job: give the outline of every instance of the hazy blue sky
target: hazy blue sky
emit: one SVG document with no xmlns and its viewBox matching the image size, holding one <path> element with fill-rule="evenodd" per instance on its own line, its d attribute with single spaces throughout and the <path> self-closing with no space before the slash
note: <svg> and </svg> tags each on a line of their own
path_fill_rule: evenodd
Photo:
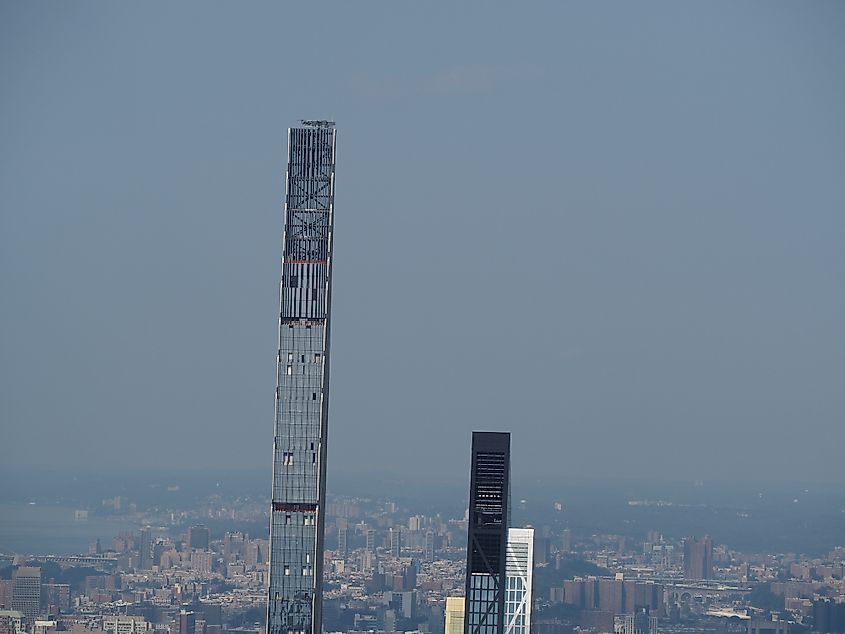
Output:
<svg viewBox="0 0 845 634">
<path fill-rule="evenodd" d="M 464 476 L 472 429 L 512 430 L 515 471 L 553 477 L 596 475 L 686 478 L 781 478 L 845 481 L 845 2 L 551 3 L 492 8 L 486 3 L 361 3 L 11 2 L 0 3 L 0 432 L 6 465 L 104 466 L 270 469 L 286 129 L 302 118 L 335 118 L 339 127 L 336 214 L 330 472 L 427 472 Z"/>
</svg>

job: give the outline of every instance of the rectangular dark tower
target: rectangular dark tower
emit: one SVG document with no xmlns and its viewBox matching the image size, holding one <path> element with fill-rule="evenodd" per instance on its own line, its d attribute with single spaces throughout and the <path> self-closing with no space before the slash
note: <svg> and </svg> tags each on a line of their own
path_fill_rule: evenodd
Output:
<svg viewBox="0 0 845 634">
<path fill-rule="evenodd" d="M 497 432 L 473 432 L 469 506 L 465 614 L 465 634 L 504 634 L 506 564 L 506 555 L 509 517 L 508 506 L 510 459 L 510 434 Z"/>
<path fill-rule="evenodd" d="M 302 121 L 302 127 L 289 128 L 278 346 L 271 523 L 270 568 L 267 627 L 267 634 L 321 634 L 321 620 L 329 370 L 332 239 L 335 172 L 336 132 L 333 121 Z"/>
<path fill-rule="evenodd" d="M 152 529 L 148 526 L 140 530 L 138 567 L 139 569 L 146 570 L 151 569 L 153 562 L 153 546 Z"/>
</svg>

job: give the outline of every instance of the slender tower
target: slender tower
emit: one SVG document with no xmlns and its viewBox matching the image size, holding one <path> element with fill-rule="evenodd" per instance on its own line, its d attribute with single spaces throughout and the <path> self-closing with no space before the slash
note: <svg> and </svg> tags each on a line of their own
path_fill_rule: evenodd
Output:
<svg viewBox="0 0 845 634">
<path fill-rule="evenodd" d="M 505 634 L 505 608 L 506 555 L 508 535 L 509 507 L 508 503 L 510 471 L 510 434 L 498 432 L 473 432 L 469 506 L 465 614 L 464 625 L 466 634 Z"/>
<path fill-rule="evenodd" d="M 336 141 L 335 123 L 327 121 L 303 121 L 302 126 L 289 129 L 280 307 L 273 461 L 270 574 L 267 627 L 267 634 L 321 634 L 321 619 L 329 367 L 332 241 Z"/>
</svg>

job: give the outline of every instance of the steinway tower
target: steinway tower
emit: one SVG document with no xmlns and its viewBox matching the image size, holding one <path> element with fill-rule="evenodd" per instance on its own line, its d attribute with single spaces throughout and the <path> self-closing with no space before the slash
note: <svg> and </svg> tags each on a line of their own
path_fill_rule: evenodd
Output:
<svg viewBox="0 0 845 634">
<path fill-rule="evenodd" d="M 321 618 L 328 398 L 333 215 L 336 138 L 334 123 L 326 121 L 303 121 L 302 126 L 289 129 L 280 307 L 273 461 L 270 574 L 267 627 L 267 634 L 321 634 Z"/>
</svg>

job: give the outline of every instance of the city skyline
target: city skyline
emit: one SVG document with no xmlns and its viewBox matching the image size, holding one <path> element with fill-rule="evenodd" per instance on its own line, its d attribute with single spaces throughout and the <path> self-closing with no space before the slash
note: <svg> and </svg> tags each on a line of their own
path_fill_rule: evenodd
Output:
<svg viewBox="0 0 845 634">
<path fill-rule="evenodd" d="M 620 521 L 624 534 L 587 529 L 560 505 L 554 505 L 555 520 L 532 512 L 530 523 L 539 529 L 508 528 L 505 567 L 494 562 L 507 517 L 507 433 L 476 433 L 471 485 L 472 510 L 457 517 L 371 497 L 335 497 L 326 504 L 327 522 L 336 538 L 326 546 L 327 632 L 461 632 L 466 561 L 485 560 L 506 577 L 503 612 L 505 633 L 527 631 L 529 618 L 540 632 L 578 627 L 586 634 L 713 634 L 758 634 L 777 626 L 779 634 L 826 634 L 843 630 L 845 546 L 809 556 L 787 551 L 759 551 L 760 539 L 750 541 L 750 553 L 709 538 L 678 537 L 676 519 L 691 513 L 690 507 L 640 503 L 633 505 L 657 509 L 637 522 Z M 229 517 L 240 499 L 240 511 L 266 520 L 266 507 L 241 496 L 234 498 L 216 493 L 177 512 L 156 506 L 143 510 L 123 495 L 102 500 L 102 508 L 87 515 L 127 514 L 156 527 L 154 536 L 146 528 L 90 543 L 89 553 L 72 556 L 9 554 L 0 555 L 0 627 L 22 620 L 38 634 L 87 634 L 117 630 L 116 634 L 261 634 L 268 579 L 270 546 L 267 521 L 259 521 L 255 533 L 222 528 L 218 518 Z M 491 584 L 470 582 L 472 603 L 500 604 L 474 592 Z M 728 509 L 704 506 L 706 515 L 718 516 Z M 644 526 L 674 528 L 674 537 Z M 428 556 L 431 533 L 436 535 L 433 557 Z M 700 558 L 708 573 L 693 570 Z M 215 531 L 195 520 L 212 521 Z M 524 513 L 525 499 L 514 503 Z M 798 532 L 807 531 L 807 524 L 793 527 Z M 488 617 L 486 627 L 499 629 Z M 152 553 L 153 565 L 142 561 Z M 392 539 L 401 530 L 402 542 Z"/>
<path fill-rule="evenodd" d="M 391 499 L 355 496 L 326 498 L 315 476 L 306 486 L 315 502 L 293 502 L 275 489 L 271 508 L 250 496 L 211 494 L 187 507 L 144 507 L 120 494 L 102 500 L 99 508 L 75 510 L 73 521 L 87 523 L 91 517 L 132 517 L 141 531 L 122 531 L 111 539 L 90 541 L 87 554 L 63 556 L 0 552 L 0 630 L 5 634 L 226 634 L 266 634 L 273 631 L 401 634 L 545 634 L 719 634 L 834 634 L 845 629 L 845 546 L 822 547 L 817 556 L 761 550 L 763 536 L 754 535 L 749 553 L 705 537 L 678 537 L 678 518 L 695 513 L 694 506 L 661 500 L 631 499 L 599 524 L 601 533 L 586 529 L 559 500 L 528 512 L 527 499 L 511 500 L 510 432 L 473 432 L 468 504 L 457 519 L 439 511 L 425 513 Z M 308 172 L 310 184 L 287 183 L 289 191 L 329 191 L 307 166 L 324 164 L 333 176 L 334 132 L 310 129 L 292 132 L 290 179 Z M 307 236 L 297 229 L 297 213 L 314 213 L 313 205 L 296 205 L 288 197 L 283 281 L 280 295 L 282 342 L 288 322 L 301 325 L 284 307 L 306 310 L 313 321 L 312 293 L 288 293 L 285 287 L 301 240 L 314 247 L 312 225 Z M 288 468 L 292 446 L 278 438 L 304 410 L 279 408 L 276 448 Z M 703 516 L 718 517 L 724 509 L 704 504 L 695 524 L 700 529 Z M 287 359 L 280 346 L 280 376 L 295 376 Z M 304 574 L 314 561 L 325 561 L 327 573 Z M 793 536 L 812 530 L 805 512 Z M 327 524 L 336 538 L 325 544 L 321 532 Z M 780 531 L 789 525 L 788 517 L 778 508 Z M 625 509 L 636 508 L 636 523 L 624 518 Z M 591 499 L 589 516 L 600 516 L 595 499 Z M 718 533 L 731 532 L 723 515 Z M 440 497 L 439 507 L 451 508 L 453 501 Z M 669 527 L 676 536 L 661 531 L 646 526 Z M 523 518 L 512 519 L 512 504 Z M 310 301 L 289 303 L 291 295 Z M 334 209 L 330 194 L 324 212 Z M 285 522 L 277 523 L 277 511 L 283 511 Z M 301 511 L 304 522 L 289 521 Z M 301 576 L 291 568 L 303 563 Z M 283 394 L 293 387 L 283 380 Z M 292 485 L 304 483 L 301 472 Z"/>
<path fill-rule="evenodd" d="M 845 292 L 845 4 L 836 0 L 605 4 L 579 0 L 520 5 L 209 4 L 194 0 L 165 4 L 11 2 L 0 7 L 0 440 L 0 634 L 845 634 Z M 337 175 L 341 177 L 341 217 L 334 216 Z"/>
</svg>

